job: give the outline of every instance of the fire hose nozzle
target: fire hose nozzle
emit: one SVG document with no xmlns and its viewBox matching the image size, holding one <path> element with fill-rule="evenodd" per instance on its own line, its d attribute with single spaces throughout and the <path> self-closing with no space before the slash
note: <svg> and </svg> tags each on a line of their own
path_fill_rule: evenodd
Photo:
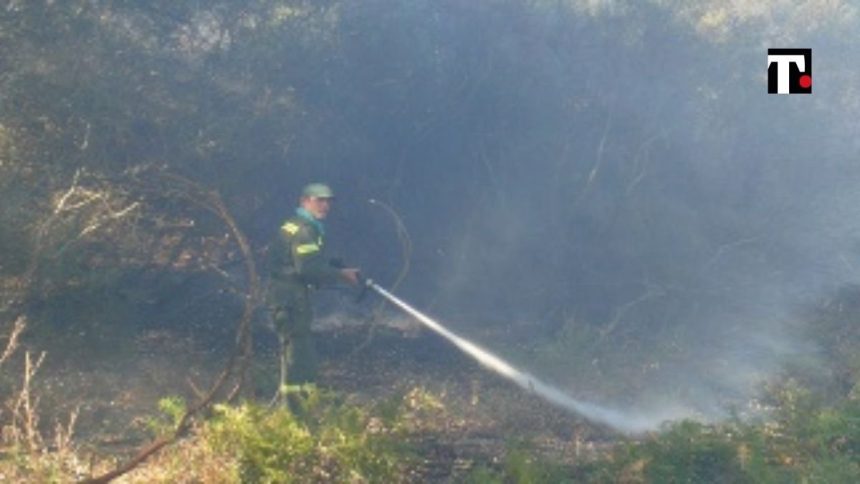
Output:
<svg viewBox="0 0 860 484">
<path fill-rule="evenodd" d="M 361 289 L 358 294 L 355 301 L 357 303 L 362 301 L 366 295 L 368 291 L 368 289 L 372 289 L 375 284 L 371 278 L 365 278 L 359 275 L 359 279 L 361 282 Z"/>
</svg>

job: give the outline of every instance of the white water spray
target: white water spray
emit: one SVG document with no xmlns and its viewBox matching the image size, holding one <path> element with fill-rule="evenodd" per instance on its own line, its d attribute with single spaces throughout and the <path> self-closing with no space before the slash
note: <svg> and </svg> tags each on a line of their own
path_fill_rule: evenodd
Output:
<svg viewBox="0 0 860 484">
<path fill-rule="evenodd" d="M 625 412 L 572 398 L 557 388 L 542 381 L 530 374 L 517 368 L 485 349 L 452 332 L 372 281 L 368 278 L 366 285 L 434 331 L 453 343 L 457 347 L 487 368 L 512 381 L 524 389 L 563 409 L 576 413 L 589 420 L 604 424 L 622 432 L 634 434 L 656 429 L 661 423 L 669 420 L 690 416 L 690 412 L 665 410 L 661 414 Z"/>
</svg>

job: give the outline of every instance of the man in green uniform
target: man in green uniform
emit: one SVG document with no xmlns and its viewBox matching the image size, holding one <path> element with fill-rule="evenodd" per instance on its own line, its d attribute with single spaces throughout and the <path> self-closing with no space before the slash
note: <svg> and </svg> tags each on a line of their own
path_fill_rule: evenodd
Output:
<svg viewBox="0 0 860 484">
<path fill-rule="evenodd" d="M 329 186 L 319 183 L 313 183 L 304 187 L 296 213 L 281 226 L 275 243 L 271 248 L 271 280 L 268 296 L 275 327 L 281 343 L 281 358 L 280 393 L 284 396 L 287 384 L 311 383 L 315 381 L 317 361 L 315 342 L 310 329 L 313 317 L 310 294 L 313 289 L 342 282 L 358 285 L 358 268 L 335 268 L 324 258 L 325 231 L 323 221 L 330 210 L 334 195 Z"/>
</svg>

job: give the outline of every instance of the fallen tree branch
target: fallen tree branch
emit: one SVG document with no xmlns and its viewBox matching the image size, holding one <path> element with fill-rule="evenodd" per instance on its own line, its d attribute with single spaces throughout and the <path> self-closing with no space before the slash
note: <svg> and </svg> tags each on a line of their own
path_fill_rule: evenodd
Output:
<svg viewBox="0 0 860 484">
<path fill-rule="evenodd" d="M 251 247 L 217 192 L 208 190 L 196 183 L 184 177 L 160 172 L 160 178 L 175 185 L 179 193 L 193 203 L 215 214 L 228 228 L 244 257 L 248 287 L 243 312 L 237 324 L 235 346 L 219 376 L 206 393 L 201 395 L 199 401 L 187 409 L 180 419 L 172 434 L 158 438 L 147 445 L 128 461 L 113 470 L 101 475 L 83 480 L 80 484 L 98 484 L 107 483 L 133 470 L 147 459 L 186 434 L 191 427 L 193 417 L 214 403 L 218 394 L 222 391 L 229 380 L 235 375 L 238 380 L 224 400 L 231 401 L 239 394 L 243 386 L 251 359 L 252 342 L 250 335 L 250 329 L 254 313 L 261 298 L 260 284 Z"/>
</svg>

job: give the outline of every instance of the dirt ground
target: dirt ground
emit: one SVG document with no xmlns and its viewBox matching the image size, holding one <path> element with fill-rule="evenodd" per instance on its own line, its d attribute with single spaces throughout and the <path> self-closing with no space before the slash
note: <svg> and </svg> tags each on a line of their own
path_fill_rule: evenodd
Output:
<svg viewBox="0 0 860 484">
<path fill-rule="evenodd" d="M 477 464 L 491 466 L 501 463 L 512 444 L 525 443 L 534 452 L 553 461 L 572 465 L 580 460 L 593 458 L 617 438 L 611 431 L 597 427 L 575 416 L 557 409 L 509 382 L 484 369 L 447 342 L 434 334 L 424 333 L 411 337 L 404 337 L 392 332 L 377 332 L 372 343 L 356 354 L 343 356 L 338 339 L 345 350 L 356 345 L 352 342 L 360 335 L 337 334 L 321 345 L 331 357 L 324 372 L 323 383 L 360 399 L 378 399 L 393 395 L 408 394 L 411 389 L 420 388 L 436 396 L 444 407 L 434 419 L 429 420 L 416 445 L 425 465 L 426 477 L 444 478 L 455 476 Z"/>
<path fill-rule="evenodd" d="M 433 396 L 439 407 L 429 418 L 422 419 L 410 445 L 421 463 L 414 473 L 424 481 L 447 481 L 464 475 L 475 466 L 499 467 L 512 445 L 525 444 L 531 452 L 569 466 L 596 457 L 619 436 L 555 408 L 484 369 L 440 337 L 410 325 L 381 327 L 373 331 L 371 339 L 366 325 L 342 326 L 323 323 L 316 330 L 322 366 L 318 385 L 344 395 L 351 403 L 370 404 L 392 398 L 408 399 L 416 390 Z M 117 344 L 116 351 L 97 352 L 48 350 L 46 360 L 37 378 L 36 389 L 41 396 L 43 424 L 63 423 L 74 408 L 80 410 L 74 437 L 83 450 L 94 455 L 129 455 L 149 438 L 145 417 L 156 413 L 160 398 L 174 394 L 193 402 L 197 390 L 207 388 L 224 365 L 228 348 L 213 338 L 200 338 L 186 330 L 160 328 L 136 331 L 132 344 Z M 275 392 L 277 377 L 277 349 L 274 336 L 263 327 L 255 330 L 255 364 L 252 372 L 254 393 L 259 400 L 268 401 Z"/>
</svg>

